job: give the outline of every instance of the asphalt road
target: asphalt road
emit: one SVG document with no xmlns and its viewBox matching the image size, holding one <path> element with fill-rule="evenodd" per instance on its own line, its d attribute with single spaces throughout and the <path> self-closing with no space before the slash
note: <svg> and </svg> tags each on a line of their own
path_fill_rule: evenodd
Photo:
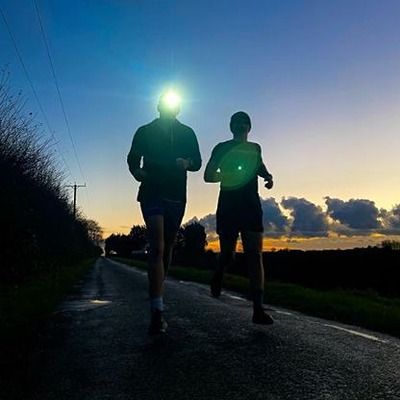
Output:
<svg viewBox="0 0 400 400">
<path fill-rule="evenodd" d="M 49 324 L 42 360 L 37 372 L 38 380 L 32 396 L 38 399 L 74 400 L 163 399 L 272 399 L 358 399 L 362 400 L 383 399 L 400 399 L 400 341 L 392 337 L 312 317 L 270 306 L 275 322 L 273 326 L 262 327 L 251 324 L 251 306 L 249 302 L 225 292 L 219 300 L 210 297 L 208 287 L 193 283 L 185 283 L 169 279 L 166 284 L 166 318 L 169 324 L 168 332 L 163 338 L 148 338 L 149 308 L 147 294 L 147 277 L 143 272 L 102 258 L 66 301 L 62 303 Z"/>
</svg>

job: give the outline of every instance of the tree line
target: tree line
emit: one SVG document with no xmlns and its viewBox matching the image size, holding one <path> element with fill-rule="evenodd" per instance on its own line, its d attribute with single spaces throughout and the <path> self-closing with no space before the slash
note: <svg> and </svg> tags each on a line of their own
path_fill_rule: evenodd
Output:
<svg viewBox="0 0 400 400">
<path fill-rule="evenodd" d="M 400 296 L 400 243 L 392 240 L 384 240 L 379 247 L 358 248 L 347 250 L 322 250 L 316 251 L 284 250 L 263 252 L 264 267 L 266 268 L 267 279 L 298 284 L 307 287 L 324 290 L 337 288 L 359 290 L 372 290 L 382 295 L 389 296 Z M 173 263 L 178 265 L 213 270 L 218 262 L 218 254 L 205 250 L 206 242 L 205 228 L 199 222 L 193 222 L 182 227 L 179 231 L 173 257 Z M 105 240 L 106 256 L 115 255 L 143 260 L 147 259 L 147 235 L 145 226 L 133 226 L 128 235 L 114 234 Z M 235 263 L 230 267 L 228 272 L 238 275 L 247 276 L 248 272 L 244 253 L 237 253 Z"/>
<path fill-rule="evenodd" d="M 207 244 L 205 228 L 198 221 L 183 225 L 179 230 L 176 239 L 176 244 L 174 248 L 173 258 L 173 262 L 178 264 L 198 267 L 202 267 L 210 252 L 206 252 L 205 248 Z M 111 234 L 105 241 L 105 252 L 107 256 L 117 255 L 121 257 L 133 257 L 143 260 L 147 258 L 148 245 L 147 230 L 145 226 L 139 225 L 134 225 L 128 234 Z"/>
</svg>

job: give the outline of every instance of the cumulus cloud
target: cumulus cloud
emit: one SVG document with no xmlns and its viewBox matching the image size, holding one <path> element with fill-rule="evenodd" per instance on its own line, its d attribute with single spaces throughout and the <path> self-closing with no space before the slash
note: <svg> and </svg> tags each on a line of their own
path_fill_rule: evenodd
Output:
<svg viewBox="0 0 400 400">
<path fill-rule="evenodd" d="M 335 198 L 325 197 L 326 210 L 304 198 L 289 197 L 284 199 L 279 203 L 273 198 L 261 199 L 263 214 L 264 236 L 273 238 L 289 236 L 310 237 L 327 237 L 329 233 L 335 233 L 340 235 L 353 236 L 369 235 L 373 233 L 378 233 L 388 235 L 400 235 L 400 204 L 389 211 L 377 208 L 374 202 L 366 199 L 353 199 L 346 201 Z M 195 217 L 188 222 L 198 222 L 204 226 L 209 241 L 217 238 L 216 229 L 216 214 L 209 214 L 201 218 Z M 286 216 L 282 209 L 289 210 L 290 218 Z"/>
<path fill-rule="evenodd" d="M 322 209 L 322 208 L 303 198 L 290 197 L 286 199 L 282 199 L 281 203 L 284 208 L 290 210 L 290 214 L 293 219 L 291 226 L 291 233 L 301 236 L 311 237 L 316 236 L 327 236 L 329 224 L 326 214 Z"/>
<path fill-rule="evenodd" d="M 266 199 L 261 199 L 261 204 L 263 212 L 263 221 L 265 236 L 282 236 L 286 234 L 289 230 L 289 221 L 287 217 L 283 214 L 278 204 L 274 198 L 270 198 Z"/>
<path fill-rule="evenodd" d="M 327 206 L 327 214 L 335 221 L 339 222 L 342 226 L 338 225 L 335 230 L 340 233 L 349 234 L 353 230 L 357 231 L 358 234 L 367 234 L 374 230 L 378 230 L 383 227 L 379 218 L 381 213 L 373 201 L 364 199 L 352 199 L 345 201 L 335 198 L 325 197 L 325 203 Z"/>
<path fill-rule="evenodd" d="M 396 206 L 391 210 L 389 219 L 390 227 L 400 229 L 400 204 Z"/>
<path fill-rule="evenodd" d="M 385 210 L 381 210 L 380 212 L 380 216 L 382 221 L 383 229 L 384 233 L 389 234 L 399 234 L 400 232 L 400 204 L 398 204 L 389 211 Z"/>
<path fill-rule="evenodd" d="M 290 229 L 288 218 L 283 214 L 278 204 L 274 198 L 267 199 L 261 199 L 261 204 L 263 211 L 263 220 L 265 237 L 277 237 L 284 236 Z M 186 222 L 188 223 L 197 222 L 204 226 L 206 232 L 209 240 L 213 239 L 217 236 L 216 231 L 216 214 L 209 214 L 201 218 L 195 217 Z"/>
<path fill-rule="evenodd" d="M 209 214 L 199 219 L 195 217 L 188 221 L 187 224 L 194 222 L 197 222 L 204 226 L 208 239 L 211 240 L 216 237 L 216 215 L 214 214 Z"/>
</svg>

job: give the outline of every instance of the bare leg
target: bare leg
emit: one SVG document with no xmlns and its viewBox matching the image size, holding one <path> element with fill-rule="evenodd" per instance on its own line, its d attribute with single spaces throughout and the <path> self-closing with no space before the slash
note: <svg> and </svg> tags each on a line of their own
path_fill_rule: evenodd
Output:
<svg viewBox="0 0 400 400">
<path fill-rule="evenodd" d="M 150 335 L 164 333 L 166 330 L 168 325 L 163 316 L 163 307 L 164 275 L 163 254 L 164 256 L 164 217 L 161 215 L 154 215 L 149 217 L 145 218 L 148 233 L 149 245 L 150 249 L 148 263 L 149 264 L 148 271 L 149 288 L 151 315 L 151 320 L 148 332 Z"/>
<path fill-rule="evenodd" d="M 220 235 L 219 239 L 220 243 L 220 254 L 219 258 L 218 271 L 223 274 L 227 267 L 234 262 L 236 245 L 237 241 L 237 237 L 230 235 Z"/>
<path fill-rule="evenodd" d="M 220 251 L 218 267 L 214 273 L 211 283 L 211 294 L 215 297 L 219 297 L 221 293 L 222 281 L 224 272 L 230 264 L 232 264 L 234 260 L 236 244 L 237 240 L 237 236 L 233 235 L 220 235 Z"/>
<path fill-rule="evenodd" d="M 263 236 L 262 232 L 243 231 L 241 235 L 243 246 L 244 251 L 250 274 L 250 282 L 251 288 L 253 292 L 257 290 L 264 290 L 264 271 L 262 257 L 262 242 Z"/>
<path fill-rule="evenodd" d="M 264 287 L 264 271 L 262 257 L 262 243 L 263 237 L 262 232 L 243 231 L 241 235 L 244 250 L 250 273 L 250 279 L 253 301 L 253 317 L 252 319 L 253 323 L 264 325 L 269 325 L 273 323 L 273 319 L 263 309 Z"/>
<path fill-rule="evenodd" d="M 147 217 L 145 221 L 148 232 L 149 245 L 150 249 L 148 262 L 149 266 L 148 268 L 149 292 L 151 298 L 161 297 L 163 293 L 164 269 L 163 255 L 164 253 L 164 217 L 161 215 L 152 215 L 154 216 Z"/>
<path fill-rule="evenodd" d="M 172 259 L 173 249 L 174 247 L 177 234 L 177 231 L 170 232 L 164 231 L 164 253 L 163 257 L 164 273 L 164 280 L 167 276 L 168 270 Z"/>
</svg>

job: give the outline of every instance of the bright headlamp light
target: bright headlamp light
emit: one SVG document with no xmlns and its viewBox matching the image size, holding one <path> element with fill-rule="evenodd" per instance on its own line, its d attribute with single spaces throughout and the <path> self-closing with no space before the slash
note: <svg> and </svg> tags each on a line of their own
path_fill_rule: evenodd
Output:
<svg viewBox="0 0 400 400">
<path fill-rule="evenodd" d="M 178 93 L 173 90 L 169 90 L 162 96 L 161 101 L 162 106 L 172 111 L 181 109 L 180 108 L 181 102 L 181 98 Z"/>
</svg>

